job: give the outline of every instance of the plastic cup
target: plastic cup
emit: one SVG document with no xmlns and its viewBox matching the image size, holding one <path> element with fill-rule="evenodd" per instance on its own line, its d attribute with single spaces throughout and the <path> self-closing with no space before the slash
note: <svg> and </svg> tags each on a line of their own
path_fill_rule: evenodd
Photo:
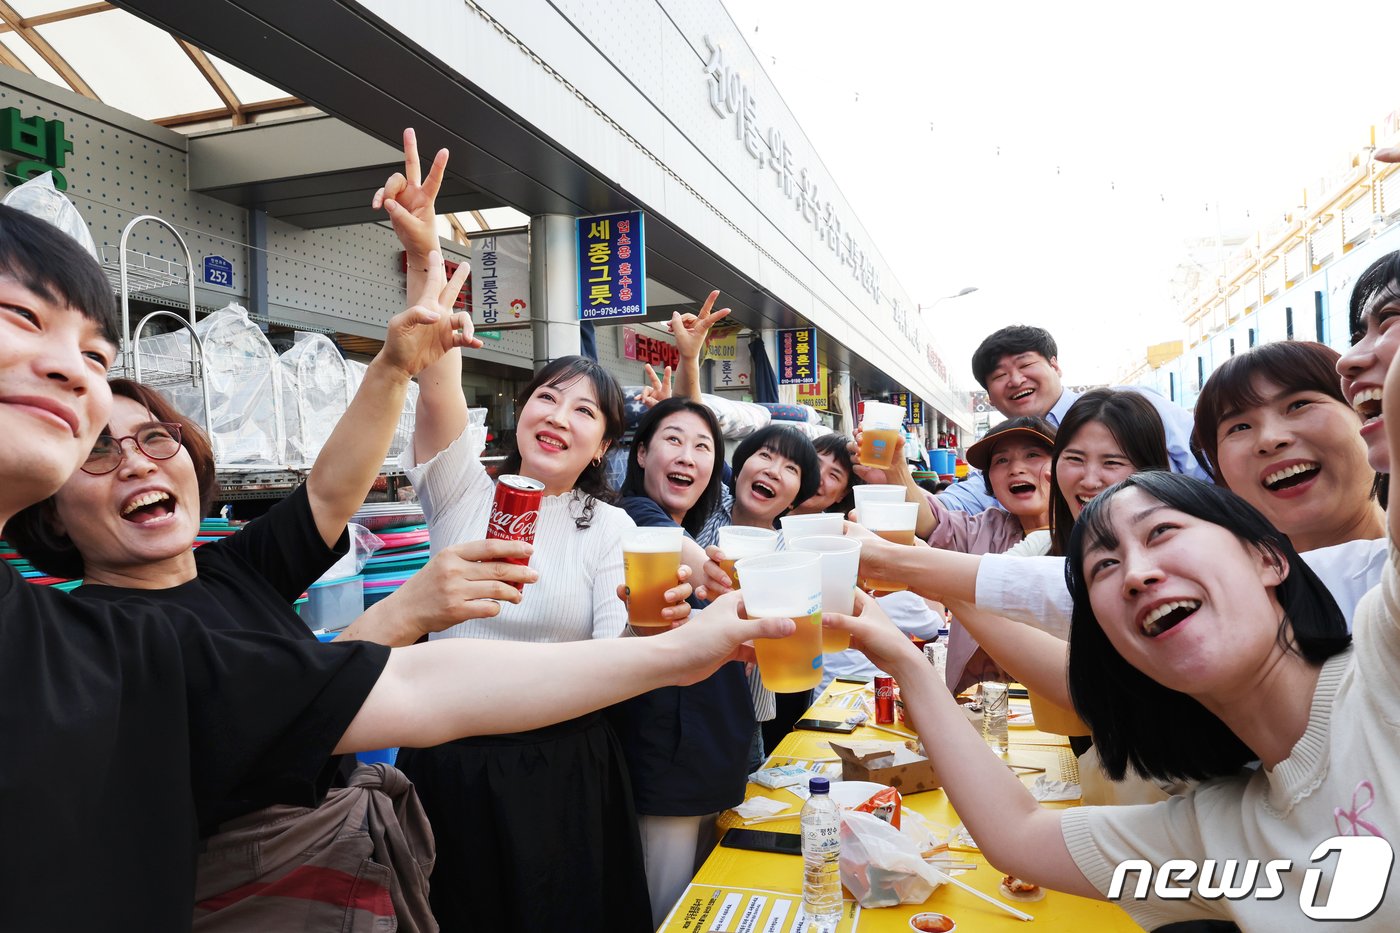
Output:
<svg viewBox="0 0 1400 933">
<path fill-rule="evenodd" d="M 864 484 L 853 487 L 852 492 L 858 521 L 862 514 L 861 510 L 863 503 L 872 502 L 904 502 L 906 498 L 906 488 L 901 485 L 871 484 Z"/>
<path fill-rule="evenodd" d="M 844 519 L 840 513 L 814 513 L 814 514 L 786 516 L 780 519 L 784 544 L 789 547 L 796 540 L 815 535 L 842 535 L 844 530 Z"/>
<path fill-rule="evenodd" d="M 902 425 L 906 410 L 901 406 L 867 400 L 864 404 L 861 425 L 861 436 L 858 454 L 859 463 L 867 467 L 888 468 L 893 464 L 896 441 L 903 433 Z"/>
<path fill-rule="evenodd" d="M 755 639 L 754 647 L 763 686 L 775 692 L 788 693 L 808 690 L 820 684 L 823 672 L 821 554 L 800 552 L 784 552 L 741 559 L 737 567 L 742 586 L 746 614 L 749 618 L 788 617 L 797 623 L 796 632 L 779 639 Z"/>
<path fill-rule="evenodd" d="M 630 530 L 623 537 L 624 567 L 629 624 L 636 635 L 658 634 L 671 628 L 671 621 L 663 617 L 662 610 L 666 607 L 665 592 L 678 584 L 683 532 L 681 527 L 649 527 Z"/>
<path fill-rule="evenodd" d="M 738 579 L 735 570 L 736 562 L 741 559 L 773 553 L 777 551 L 779 540 L 778 532 L 772 530 L 745 526 L 725 526 L 718 530 L 717 545 L 726 558 L 718 563 L 729 577 L 734 586 L 738 587 Z"/>
<path fill-rule="evenodd" d="M 882 538 L 893 543 L 913 546 L 918 513 L 918 504 L 907 502 L 872 502 L 867 504 L 860 514 L 862 525 Z M 862 584 L 863 588 L 874 593 L 883 593 L 907 590 L 907 585 L 894 581 L 866 578 Z"/>
<path fill-rule="evenodd" d="M 851 614 L 854 609 L 854 595 L 856 590 L 861 546 L 859 540 L 840 536 L 819 535 L 802 538 L 790 544 L 790 550 L 797 552 L 815 552 L 821 556 L 822 611 Z M 850 647 L 850 634 L 825 628 L 823 634 L 823 650 L 827 653 L 843 651 Z"/>
</svg>

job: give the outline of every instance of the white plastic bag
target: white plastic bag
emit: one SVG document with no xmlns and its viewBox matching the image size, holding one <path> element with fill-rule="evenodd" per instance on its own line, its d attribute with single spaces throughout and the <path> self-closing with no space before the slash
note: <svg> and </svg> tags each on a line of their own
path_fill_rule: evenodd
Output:
<svg viewBox="0 0 1400 933">
<path fill-rule="evenodd" d="M 322 575 L 318 582 L 325 582 L 350 577 L 362 572 L 369 558 L 384 545 L 384 541 L 364 526 L 353 522 L 348 524 L 349 546 L 347 553 Z"/>
<path fill-rule="evenodd" d="M 864 908 L 873 908 L 923 903 L 941 882 L 941 874 L 923 860 L 913 840 L 888 823 L 870 814 L 856 811 L 847 811 L 842 813 L 840 864 L 841 881 Z"/>
</svg>

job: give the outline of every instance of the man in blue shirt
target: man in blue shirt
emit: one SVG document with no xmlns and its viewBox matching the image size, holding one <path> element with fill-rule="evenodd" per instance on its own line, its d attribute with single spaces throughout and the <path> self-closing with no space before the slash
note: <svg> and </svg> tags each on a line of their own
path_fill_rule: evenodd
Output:
<svg viewBox="0 0 1400 933">
<path fill-rule="evenodd" d="M 972 356 L 973 375 L 986 391 L 990 402 L 1004 417 L 1032 416 L 1043 417 L 1056 427 L 1080 394 L 1063 388 L 1055 339 L 1042 328 L 1024 325 L 1011 325 L 998 330 L 983 340 Z M 1188 411 L 1147 388 L 1129 386 L 1120 388 L 1140 393 L 1152 403 L 1162 418 L 1172 470 L 1209 482 L 1210 478 L 1189 450 L 1194 418 Z M 973 512 L 1001 506 L 986 491 L 985 483 L 971 481 L 978 475 L 974 470 L 967 478 L 940 494 L 941 501 L 950 508 Z"/>
</svg>

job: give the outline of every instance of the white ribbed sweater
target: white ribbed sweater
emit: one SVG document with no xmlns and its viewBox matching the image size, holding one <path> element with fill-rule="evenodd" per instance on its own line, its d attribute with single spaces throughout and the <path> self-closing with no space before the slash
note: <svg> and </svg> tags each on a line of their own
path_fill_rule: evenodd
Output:
<svg viewBox="0 0 1400 933">
<path fill-rule="evenodd" d="M 463 622 L 430 637 L 435 638 L 461 637 L 528 642 L 557 642 L 616 637 L 626 629 L 626 608 L 615 592 L 624 579 L 621 537 L 634 524 L 625 511 L 597 501 L 589 528 L 577 529 L 574 519 L 583 510 L 583 494 L 575 492 L 542 499 L 531 565 L 540 575 L 539 581 L 525 586 L 520 604 L 503 603 L 497 617 Z M 451 545 L 484 539 L 494 494 L 494 484 L 479 461 L 480 449 L 469 428 L 455 442 L 426 463 L 416 464 L 411 443 L 401 454 L 400 463 L 418 493 L 430 530 L 430 551 L 434 554 Z"/>
</svg>

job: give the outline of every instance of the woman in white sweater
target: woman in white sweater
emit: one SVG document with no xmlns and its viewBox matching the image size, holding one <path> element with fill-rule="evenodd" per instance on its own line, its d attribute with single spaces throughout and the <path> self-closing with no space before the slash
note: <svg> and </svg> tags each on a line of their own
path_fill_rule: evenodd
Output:
<svg viewBox="0 0 1400 933">
<path fill-rule="evenodd" d="M 414 781 L 438 840 L 432 891 L 433 910 L 443 930 L 535 930 L 553 927 L 565 909 L 576 929 L 651 930 L 651 916 L 631 788 L 619 743 L 601 713 L 526 733 L 473 738 L 427 749 L 403 749 L 397 764 Z M 501 471 L 544 483 L 531 564 L 538 578 L 525 585 L 519 604 L 503 604 L 495 618 L 463 622 L 432 637 L 548 642 L 615 638 L 626 628 L 626 608 L 616 595 L 624 579 L 621 538 L 635 523 L 611 502 L 601 458 L 623 432 L 623 396 L 614 378 L 594 362 L 574 355 L 543 366 L 516 399 L 515 449 Z M 485 537 L 495 485 L 479 460 L 482 439 L 469 428 L 467 404 L 461 388 L 462 353 L 454 350 L 422 373 L 413 442 L 400 459 L 423 504 L 433 551 Z M 375 200 L 385 207 L 406 250 L 410 288 L 429 251 L 437 247 L 432 205 L 447 159 L 440 151 L 426 179 L 420 180 L 415 141 L 405 132 L 406 175 L 393 177 Z M 688 585 L 667 611 L 683 618 Z"/>
<path fill-rule="evenodd" d="M 939 737 L 930 746 L 951 801 L 993 864 L 1025 880 L 1075 894 L 1115 900 L 1147 928 L 1199 917 L 1232 919 L 1246 929 L 1295 929 L 1315 919 L 1358 920 L 1357 929 L 1395 929 L 1400 923 L 1400 900 L 1383 901 L 1393 838 L 1400 829 L 1400 779 L 1392 723 L 1400 721 L 1400 584 L 1393 545 L 1383 581 L 1356 610 L 1354 649 L 1334 600 L 1280 532 L 1234 494 L 1177 475 L 1152 472 L 1136 474 L 1099 496 L 1080 515 L 1066 560 L 1075 601 L 1069 672 L 1075 705 L 1092 728 L 1107 771 L 1202 782 L 1186 794 L 1154 805 L 1044 810 L 974 733 L 921 657 L 863 601 L 860 617 L 832 619 L 896 676 L 921 733 Z M 1400 378 L 1392 371 L 1386 401 L 1400 406 Z M 1224 883 L 1239 889 L 1232 897 L 1211 893 Z M 1400 423 L 1389 443 L 1400 443 Z"/>
</svg>

